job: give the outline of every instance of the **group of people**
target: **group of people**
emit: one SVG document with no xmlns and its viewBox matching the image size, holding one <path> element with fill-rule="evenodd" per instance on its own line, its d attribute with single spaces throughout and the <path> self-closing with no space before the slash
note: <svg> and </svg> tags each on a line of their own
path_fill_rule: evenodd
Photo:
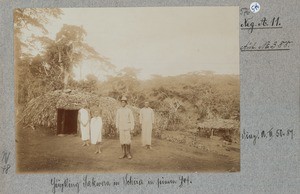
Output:
<svg viewBox="0 0 300 194">
<path fill-rule="evenodd" d="M 100 147 L 102 140 L 102 136 L 103 124 L 101 116 L 102 112 L 99 110 L 95 110 L 91 112 L 91 120 L 86 105 L 79 110 L 78 119 L 80 123 L 81 137 L 83 142 L 83 146 L 88 146 L 90 140 L 90 143 L 96 146 L 96 154 L 101 153 L 101 149 Z M 116 117 L 116 127 L 120 142 L 122 151 L 122 155 L 119 157 L 120 159 L 125 158 L 131 159 L 131 135 L 134 131 L 134 127 L 135 123 L 133 114 L 130 108 L 127 107 L 127 98 L 122 96 L 121 101 L 121 107 L 117 110 Z M 154 111 L 149 106 L 149 102 L 145 102 L 145 106 L 140 110 L 140 114 L 139 119 L 142 129 L 141 137 L 142 145 L 148 149 L 152 149 L 151 144 L 152 130 L 154 122 Z"/>
</svg>

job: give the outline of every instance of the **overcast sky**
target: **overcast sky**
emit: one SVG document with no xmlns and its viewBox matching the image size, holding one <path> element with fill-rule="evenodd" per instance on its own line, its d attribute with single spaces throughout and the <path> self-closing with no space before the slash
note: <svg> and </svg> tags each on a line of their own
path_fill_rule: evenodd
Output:
<svg viewBox="0 0 300 194">
<path fill-rule="evenodd" d="M 82 26 L 87 31 L 86 42 L 96 49 L 100 54 L 110 59 L 110 61 L 120 69 L 127 66 L 142 69 L 138 78 L 143 79 L 150 78 L 152 74 L 157 74 L 165 76 L 182 74 L 195 71 L 210 70 L 220 74 L 239 74 L 239 31 L 238 27 L 239 17 L 238 7 L 174 7 L 172 8 L 159 8 L 71 8 L 63 9 L 64 14 L 60 19 L 46 26 L 47 27 L 53 39 L 64 23 Z M 102 74 L 92 66 L 83 68 L 83 74 L 95 73 L 98 76 Z M 78 70 L 74 71 L 78 79 Z"/>
</svg>

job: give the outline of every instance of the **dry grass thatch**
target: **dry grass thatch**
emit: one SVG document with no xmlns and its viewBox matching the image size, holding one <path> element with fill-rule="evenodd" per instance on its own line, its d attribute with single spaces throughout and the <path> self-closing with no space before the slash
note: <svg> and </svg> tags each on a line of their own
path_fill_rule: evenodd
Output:
<svg viewBox="0 0 300 194">
<path fill-rule="evenodd" d="M 102 111 L 102 117 L 104 124 L 105 135 L 114 134 L 115 132 L 115 117 L 117 109 L 120 107 L 120 102 L 112 98 L 108 97 L 101 97 L 97 95 L 92 93 L 84 92 L 73 90 L 64 91 L 60 90 L 55 90 L 57 91 L 50 92 L 33 99 L 27 104 L 22 114 L 21 121 L 26 125 L 34 126 L 38 125 L 50 127 L 56 129 L 57 121 L 57 109 L 77 110 L 81 108 L 86 104 L 88 108 L 93 112 L 93 110 L 97 109 Z M 139 108 L 129 106 L 133 112 L 135 118 L 136 124 L 135 126 L 138 130 L 140 127 L 138 122 L 139 112 Z"/>
<path fill-rule="evenodd" d="M 240 122 L 236 120 L 228 119 L 210 119 L 198 124 L 199 134 L 199 135 L 203 137 L 208 137 L 212 138 L 213 136 L 217 136 L 221 137 L 225 140 L 231 142 L 239 142 L 240 133 L 239 129 L 240 125 Z"/>
</svg>

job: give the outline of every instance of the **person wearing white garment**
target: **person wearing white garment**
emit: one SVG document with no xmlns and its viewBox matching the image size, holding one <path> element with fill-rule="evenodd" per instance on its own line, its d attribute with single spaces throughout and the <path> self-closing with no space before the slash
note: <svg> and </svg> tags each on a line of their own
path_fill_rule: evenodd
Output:
<svg viewBox="0 0 300 194">
<path fill-rule="evenodd" d="M 102 118 L 100 117 L 101 113 L 101 111 L 96 110 L 93 112 L 93 116 L 91 120 L 91 144 L 95 145 L 96 149 L 95 155 L 96 154 L 101 153 L 100 144 L 101 146 L 102 138 L 102 131 L 103 127 Z"/>
<path fill-rule="evenodd" d="M 152 130 L 152 126 L 154 123 L 154 111 L 149 106 L 149 102 L 145 102 L 145 107 L 140 110 L 140 123 L 142 127 L 142 135 L 141 133 L 142 141 L 142 146 L 146 146 L 147 149 L 151 149 Z"/>
<path fill-rule="evenodd" d="M 80 123 L 81 136 L 83 143 L 82 147 L 83 146 L 89 146 L 88 139 L 89 141 L 90 131 L 90 124 L 89 126 L 90 120 L 89 113 L 87 109 L 87 107 L 86 105 L 78 111 L 78 119 Z"/>
</svg>

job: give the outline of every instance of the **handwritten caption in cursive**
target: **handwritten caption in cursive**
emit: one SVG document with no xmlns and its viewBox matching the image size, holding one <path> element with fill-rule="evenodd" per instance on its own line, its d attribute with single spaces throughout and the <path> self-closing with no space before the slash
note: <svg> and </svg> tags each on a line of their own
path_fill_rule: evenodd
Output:
<svg viewBox="0 0 300 194">
<path fill-rule="evenodd" d="M 241 8 L 240 10 L 240 14 L 242 18 L 242 21 L 240 25 L 241 30 L 245 30 L 249 32 L 250 34 L 255 30 L 274 29 L 279 29 L 283 28 L 281 20 L 279 16 L 269 17 L 271 18 L 264 17 L 258 18 L 253 15 L 248 8 Z"/>
<path fill-rule="evenodd" d="M 241 30 L 246 30 L 250 33 L 251 33 L 255 30 L 261 29 L 259 30 L 268 29 L 278 29 L 282 28 L 282 25 L 280 21 L 280 17 L 274 17 L 269 19 L 265 17 L 264 17 L 260 19 L 256 20 L 255 21 L 253 17 L 245 17 L 240 25 Z"/>
<path fill-rule="evenodd" d="M 241 136 L 242 140 L 251 140 L 254 146 L 256 144 L 258 140 L 269 140 L 269 141 L 275 138 L 288 138 L 292 140 L 293 140 L 294 136 L 295 136 L 294 131 L 293 129 L 274 129 L 273 127 L 268 130 L 257 130 L 253 132 L 250 132 L 245 129 L 243 129 Z"/>
<path fill-rule="evenodd" d="M 292 46 L 293 41 L 266 41 L 262 43 L 259 43 L 255 41 L 254 42 L 250 41 L 249 40 L 246 44 L 240 47 L 241 52 L 250 51 L 277 51 L 281 50 L 282 51 L 286 50 L 290 50 L 291 44 Z"/>
<path fill-rule="evenodd" d="M 10 152 L 4 151 L 2 153 L 2 158 L 1 160 L 2 164 L 1 169 L 2 167 L 2 173 L 4 174 L 8 174 L 8 172 L 11 167 L 10 163 L 9 165 Z"/>
<path fill-rule="evenodd" d="M 193 180 L 188 176 L 178 176 L 177 179 L 169 179 L 164 177 L 160 177 L 152 179 L 144 179 L 135 177 L 127 174 L 119 180 L 115 180 L 111 181 L 107 180 L 100 180 L 96 177 L 85 175 L 82 180 L 78 181 L 74 181 L 69 178 L 60 179 L 58 178 L 51 178 L 50 182 L 52 189 L 52 194 L 59 193 L 63 193 L 68 190 L 79 193 L 82 189 L 96 188 L 100 189 L 106 187 L 115 187 L 126 186 L 124 187 L 132 186 L 130 187 L 139 186 L 147 186 L 145 187 L 154 186 L 160 188 L 167 185 L 178 186 L 176 187 L 180 188 L 191 185 Z"/>
<path fill-rule="evenodd" d="M 255 30 L 266 30 L 267 33 L 269 33 L 269 30 L 275 30 L 282 29 L 283 27 L 281 19 L 279 16 L 267 17 L 262 17 L 254 14 L 248 9 L 250 8 L 241 8 L 240 10 L 241 20 L 240 27 L 241 31 L 244 31 L 249 33 L 250 34 L 254 33 Z M 240 49 L 241 52 L 250 51 L 289 51 L 293 45 L 293 41 L 289 40 L 278 40 L 278 37 L 277 40 L 269 40 L 253 41 L 249 41 L 241 46 Z"/>
</svg>

